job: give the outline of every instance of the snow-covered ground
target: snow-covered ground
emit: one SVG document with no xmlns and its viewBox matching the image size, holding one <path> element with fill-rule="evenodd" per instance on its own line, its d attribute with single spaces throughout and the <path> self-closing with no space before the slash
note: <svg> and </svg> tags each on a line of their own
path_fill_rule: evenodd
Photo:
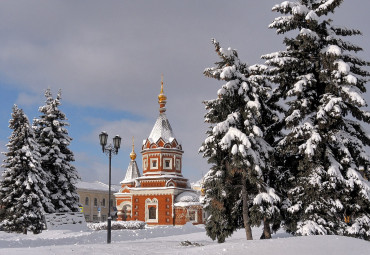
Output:
<svg viewBox="0 0 370 255">
<path fill-rule="evenodd" d="M 48 254 L 100 254 L 123 254 L 127 255 L 136 254 L 195 254 L 199 255 L 208 254 L 245 254 L 252 255 L 257 254 L 290 255 L 301 254 L 328 255 L 332 254 L 339 255 L 366 255 L 370 254 L 370 242 L 352 238 L 336 236 L 319 236 L 293 237 L 281 232 L 275 234 L 271 240 L 258 240 L 261 233 L 260 229 L 253 229 L 255 241 L 245 241 L 245 232 L 241 230 L 237 232 L 223 244 L 219 244 L 207 237 L 203 226 L 186 225 L 182 227 L 157 227 L 138 230 L 112 230 L 112 244 L 106 244 L 107 231 L 86 230 L 82 231 L 62 230 L 56 230 L 44 231 L 40 234 L 36 235 L 11 234 L 0 231 L 0 254 L 10 255 L 15 254 L 39 255 Z M 189 241 L 193 244 L 197 243 L 202 246 L 181 246 L 182 241 Z"/>
</svg>

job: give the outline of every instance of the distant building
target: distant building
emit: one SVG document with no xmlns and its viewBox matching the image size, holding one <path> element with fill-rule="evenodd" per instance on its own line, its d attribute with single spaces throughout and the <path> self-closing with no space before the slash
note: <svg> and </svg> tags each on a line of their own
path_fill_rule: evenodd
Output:
<svg viewBox="0 0 370 255">
<path fill-rule="evenodd" d="M 149 136 L 143 143 L 141 152 L 142 154 L 143 176 L 141 175 L 136 162 L 136 154 L 133 147 L 130 155 L 131 159 L 125 177 L 121 183 L 121 187 L 115 195 L 118 212 L 118 220 L 123 221 L 128 221 L 137 220 L 144 221 L 150 225 L 182 225 L 189 221 L 195 224 L 203 223 L 203 218 L 202 207 L 199 201 L 199 194 L 189 186 L 188 180 L 182 176 L 182 155 L 184 152 L 180 143 L 175 137 L 170 124 L 165 113 L 166 97 L 163 92 L 163 79 L 162 81 L 161 93 L 158 97 L 159 101 L 159 115 Z"/>
<path fill-rule="evenodd" d="M 79 196 L 79 201 L 82 205 L 81 210 L 85 217 L 86 222 L 95 222 L 106 221 L 108 217 L 109 188 L 108 185 L 98 181 L 90 183 L 91 182 L 84 182 L 80 181 L 82 182 L 77 183 L 77 192 Z M 119 190 L 120 186 L 115 185 L 111 185 L 111 204 L 112 206 L 111 211 L 111 215 L 116 213 L 115 203 L 113 194 Z"/>
</svg>

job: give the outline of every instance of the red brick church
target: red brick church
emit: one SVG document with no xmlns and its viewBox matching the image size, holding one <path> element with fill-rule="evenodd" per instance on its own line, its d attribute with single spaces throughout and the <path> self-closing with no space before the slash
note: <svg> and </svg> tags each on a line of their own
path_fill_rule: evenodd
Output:
<svg viewBox="0 0 370 255">
<path fill-rule="evenodd" d="M 142 157 L 143 175 L 141 175 L 136 162 L 136 154 L 134 151 L 134 143 L 130 155 L 131 161 L 129 164 L 124 180 L 120 182 L 121 188 L 115 195 L 119 221 L 132 221 L 136 220 L 143 221 L 150 225 L 182 225 L 189 221 L 195 224 L 203 223 L 202 211 L 202 207 L 199 201 L 199 194 L 191 188 L 187 179 L 182 176 L 182 155 L 184 152 L 180 143 L 175 137 L 170 124 L 165 114 L 166 110 L 165 106 L 167 98 L 163 92 L 163 78 L 161 84 L 161 91 L 158 97 L 159 109 L 159 115 L 149 136 L 143 143 L 142 148 Z"/>
</svg>

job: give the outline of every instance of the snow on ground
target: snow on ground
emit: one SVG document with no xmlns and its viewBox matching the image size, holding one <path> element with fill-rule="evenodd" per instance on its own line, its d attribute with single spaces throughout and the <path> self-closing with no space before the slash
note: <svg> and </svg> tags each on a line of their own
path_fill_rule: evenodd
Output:
<svg viewBox="0 0 370 255">
<path fill-rule="evenodd" d="M 251 255 L 260 254 L 287 255 L 304 254 L 327 255 L 331 254 L 340 255 L 370 255 L 370 242 L 352 238 L 336 236 L 315 236 L 293 237 L 280 231 L 270 240 L 259 240 L 261 229 L 253 229 L 254 241 L 245 241 L 245 233 L 242 229 L 238 231 L 230 238 L 226 239 L 226 243 L 220 244 L 211 240 L 205 233 L 204 226 L 185 225 L 184 227 L 153 227 L 137 230 L 112 230 L 112 243 L 106 245 L 107 231 L 86 231 L 58 230 L 45 231 L 37 235 L 30 234 L 26 235 L 0 232 L 0 254 L 10 255 L 15 254 L 39 255 L 48 254 L 60 254 L 64 255 L 71 254 L 118 254 L 130 255 L 135 254 L 195 254 L 200 255 L 215 254 L 246 254 Z M 182 241 L 189 241 L 193 244 L 197 243 L 202 246 L 180 246 Z"/>
</svg>

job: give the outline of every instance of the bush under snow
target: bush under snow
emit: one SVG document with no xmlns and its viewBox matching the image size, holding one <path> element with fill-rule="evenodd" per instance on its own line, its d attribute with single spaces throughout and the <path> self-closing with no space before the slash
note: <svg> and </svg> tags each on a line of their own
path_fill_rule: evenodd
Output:
<svg viewBox="0 0 370 255">
<path fill-rule="evenodd" d="M 141 221 L 112 221 L 111 224 L 111 228 L 112 230 L 127 229 L 144 229 L 146 225 L 146 223 Z M 107 222 L 104 222 L 100 223 L 89 223 L 87 224 L 88 228 L 92 229 L 93 230 L 107 230 Z"/>
</svg>

